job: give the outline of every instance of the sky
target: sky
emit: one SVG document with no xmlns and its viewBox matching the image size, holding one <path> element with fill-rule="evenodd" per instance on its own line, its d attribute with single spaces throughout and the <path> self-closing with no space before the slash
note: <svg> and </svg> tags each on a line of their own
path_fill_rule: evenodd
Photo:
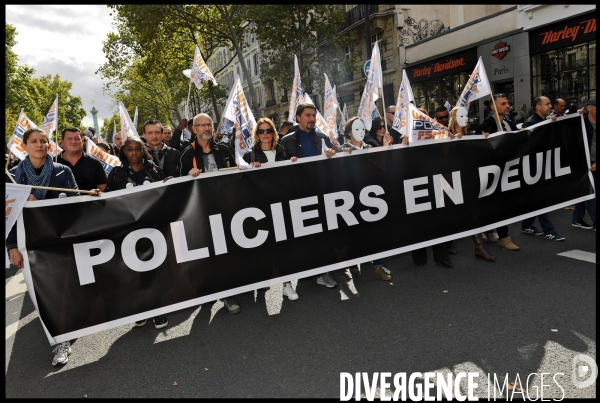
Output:
<svg viewBox="0 0 600 403">
<path fill-rule="evenodd" d="M 26 65 L 35 69 L 35 77 L 59 74 L 61 79 L 73 83 L 71 94 L 80 97 L 87 113 L 82 122 L 84 126 L 93 126 L 92 103 L 98 111 L 98 121 L 101 129 L 103 119 L 112 117 L 117 108 L 112 109 L 110 96 L 102 93 L 103 82 L 100 76 L 95 73 L 106 60 L 102 48 L 102 43 L 112 29 L 112 18 L 106 5 L 6 5 L 6 22 L 16 27 L 17 32 L 16 39 L 17 44 L 13 49 L 19 59 L 19 65 Z"/>
</svg>

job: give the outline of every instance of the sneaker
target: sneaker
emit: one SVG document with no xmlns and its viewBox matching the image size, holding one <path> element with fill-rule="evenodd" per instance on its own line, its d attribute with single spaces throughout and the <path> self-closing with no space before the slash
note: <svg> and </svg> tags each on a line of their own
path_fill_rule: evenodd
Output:
<svg viewBox="0 0 600 403">
<path fill-rule="evenodd" d="M 325 273 L 317 277 L 317 284 L 327 286 L 325 287 L 332 288 L 336 286 L 337 286 L 337 282 L 333 279 L 329 273 Z"/>
<path fill-rule="evenodd" d="M 224 300 L 224 303 L 228 310 L 230 314 L 236 314 L 240 312 L 241 308 L 235 297 L 229 297 Z"/>
<path fill-rule="evenodd" d="M 55 353 L 52 363 L 53 366 L 56 366 L 57 364 L 64 365 L 69 362 L 68 355 L 72 353 L 70 346 L 70 340 L 65 342 L 61 343 L 54 348 L 52 352 Z"/>
<path fill-rule="evenodd" d="M 574 227 L 585 229 L 592 229 L 593 227 L 593 226 L 587 223 L 583 220 L 583 219 L 571 224 Z"/>
<path fill-rule="evenodd" d="M 298 295 L 293 288 L 291 284 L 292 283 L 285 283 L 283 287 L 283 295 L 287 297 L 290 300 L 296 300 L 300 297 Z"/>
<path fill-rule="evenodd" d="M 380 279 L 384 281 L 391 281 L 392 277 L 388 270 L 385 267 L 381 266 L 382 267 L 378 267 L 374 268 L 374 277 L 378 279 Z"/>
<path fill-rule="evenodd" d="M 156 329 L 160 329 L 166 327 L 168 324 L 168 320 L 166 316 L 164 315 L 160 315 L 158 316 L 153 318 L 154 325 Z"/>
<path fill-rule="evenodd" d="M 143 320 L 137 321 L 135 322 L 135 326 L 136 326 L 140 327 L 145 325 L 147 320 L 145 319 Z"/>
<path fill-rule="evenodd" d="M 508 236 L 507 237 L 501 238 L 498 242 L 501 247 L 507 250 L 511 250 L 516 251 L 521 249 L 517 246 L 517 245 L 513 243 L 511 238 L 512 237 Z"/>
<path fill-rule="evenodd" d="M 532 226 L 528 228 L 522 228 L 521 230 L 523 233 L 538 236 L 540 236 L 544 234 L 544 232 L 538 229 L 534 226 Z"/>
<path fill-rule="evenodd" d="M 562 236 L 556 232 L 550 232 L 552 233 L 545 234 L 544 237 L 546 239 L 556 241 L 564 241 L 566 237 Z"/>
</svg>

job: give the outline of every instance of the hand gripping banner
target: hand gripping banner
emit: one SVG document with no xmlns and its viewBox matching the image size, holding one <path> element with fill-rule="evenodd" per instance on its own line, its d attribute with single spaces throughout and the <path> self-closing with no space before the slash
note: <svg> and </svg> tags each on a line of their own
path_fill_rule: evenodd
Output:
<svg viewBox="0 0 600 403">
<path fill-rule="evenodd" d="M 591 180 L 587 146 L 580 115 L 540 123 L 527 130 L 458 139 L 435 139 L 415 145 L 374 148 L 339 154 L 330 159 L 320 156 L 263 165 L 258 169 L 204 173 L 197 178 L 184 177 L 104 194 L 99 198 L 84 196 L 26 203 L 18 223 L 19 247 L 24 256 L 26 284 L 51 344 L 245 292 L 389 256 L 481 232 L 595 197 Z M 379 234 L 388 234 L 376 243 L 363 241 Z"/>
</svg>

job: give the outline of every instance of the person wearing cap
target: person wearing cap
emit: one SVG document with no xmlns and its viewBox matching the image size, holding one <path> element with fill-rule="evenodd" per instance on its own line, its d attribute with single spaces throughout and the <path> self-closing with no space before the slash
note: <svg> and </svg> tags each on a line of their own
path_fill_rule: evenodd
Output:
<svg viewBox="0 0 600 403">
<path fill-rule="evenodd" d="M 590 167 L 594 183 L 594 187 L 596 190 L 596 97 L 592 97 L 587 103 L 586 108 L 588 112 L 583 118 L 588 144 L 588 148 Z M 588 229 L 592 228 L 596 231 L 596 198 L 578 203 L 575 205 L 572 217 L 572 226 L 577 228 Z M 591 225 L 583 220 L 584 219 L 586 208 L 593 224 Z"/>
</svg>

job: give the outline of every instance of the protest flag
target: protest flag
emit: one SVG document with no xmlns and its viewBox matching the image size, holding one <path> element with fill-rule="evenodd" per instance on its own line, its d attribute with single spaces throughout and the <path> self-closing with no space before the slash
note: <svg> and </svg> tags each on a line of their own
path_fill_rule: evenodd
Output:
<svg viewBox="0 0 600 403">
<path fill-rule="evenodd" d="M 392 123 L 392 128 L 402 134 L 405 134 L 406 122 L 407 115 L 408 111 L 408 103 L 414 102 L 414 97 L 410 83 L 405 68 L 403 71 L 403 75 L 399 90 L 393 124 Z"/>
<path fill-rule="evenodd" d="M 295 115 L 296 117 L 296 110 L 299 103 L 302 102 L 302 98 L 303 90 L 302 85 L 297 56 L 295 54 L 294 59 L 294 77 L 292 90 L 290 95 L 289 112 L 288 120 L 294 124 L 296 124 Z"/>
<path fill-rule="evenodd" d="M 345 124 L 348 120 L 349 116 L 348 118 L 347 104 L 345 102 L 344 105 L 341 115 L 341 120 L 338 128 L 339 132 L 339 133 L 343 133 Z"/>
<path fill-rule="evenodd" d="M 112 169 L 117 166 L 121 165 L 120 159 L 113 155 L 109 154 L 104 151 L 99 147 L 92 141 L 86 141 L 86 153 L 99 160 L 101 163 L 106 173 L 109 174 Z"/>
<path fill-rule="evenodd" d="M 379 95 L 379 89 L 383 87 L 382 80 L 382 75 L 380 53 L 377 41 L 373 48 L 368 78 L 362 95 L 357 114 L 363 121 L 367 130 L 370 130 L 372 124 L 373 114 L 373 109 L 377 109 L 375 106 L 375 101 L 380 98 Z"/>
<path fill-rule="evenodd" d="M 330 83 L 326 74 L 324 74 L 325 78 L 324 105 L 324 118 L 326 125 L 326 129 L 325 133 L 330 139 L 334 146 L 338 145 L 337 137 L 336 122 L 336 115 L 337 101 L 335 97 L 335 92 L 334 88 L 332 88 Z"/>
<path fill-rule="evenodd" d="M 427 140 L 444 138 L 449 137 L 450 132 L 448 128 L 420 111 L 416 106 L 409 102 L 408 108 L 406 135 L 408 138 L 410 143 Z"/>
<path fill-rule="evenodd" d="M 467 109 L 469 108 L 469 103 L 472 101 L 487 95 L 491 95 L 491 90 L 490 86 L 483 62 L 481 56 L 470 77 L 457 102 L 456 106 L 459 107 L 461 106 Z"/>
<path fill-rule="evenodd" d="M 134 113 L 133 124 L 137 131 L 138 119 L 138 109 L 137 105 Z"/>
<path fill-rule="evenodd" d="M 223 112 L 223 116 L 238 125 L 235 137 L 235 149 L 242 155 L 252 147 L 252 135 L 256 126 L 256 121 L 252 112 L 249 107 L 244 94 L 240 78 L 238 77 L 231 91 L 225 108 Z"/>
<path fill-rule="evenodd" d="M 123 141 L 127 138 L 132 137 L 140 138 L 134 125 L 124 105 L 121 101 L 118 101 L 119 110 L 121 125 L 121 133 Z"/>
</svg>

